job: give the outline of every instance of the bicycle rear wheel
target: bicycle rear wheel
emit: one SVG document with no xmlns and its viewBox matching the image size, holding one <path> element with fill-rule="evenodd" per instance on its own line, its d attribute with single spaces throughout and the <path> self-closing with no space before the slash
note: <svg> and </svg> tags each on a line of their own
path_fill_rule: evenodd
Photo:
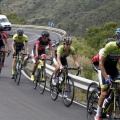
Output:
<svg viewBox="0 0 120 120">
<path fill-rule="evenodd" d="M 52 82 L 52 78 L 53 80 L 54 73 L 53 73 L 50 80 L 50 92 L 51 98 L 55 101 L 58 97 L 59 92 L 57 86 L 58 85 L 53 85 Z"/>
<path fill-rule="evenodd" d="M 17 85 L 19 85 L 21 77 L 21 70 L 22 68 L 21 61 L 19 61 L 17 62 L 18 70 L 18 74 Z"/>
<path fill-rule="evenodd" d="M 68 107 L 72 104 L 74 97 L 74 84 L 73 79 L 72 81 L 69 77 L 66 79 L 66 83 L 63 83 L 62 90 L 62 96 L 63 102 L 66 107 Z"/>
<path fill-rule="evenodd" d="M 99 98 L 98 94 L 98 90 L 96 89 L 92 90 L 92 91 L 88 99 L 87 104 L 87 119 L 89 120 L 93 120 L 96 114 L 98 101 L 98 96 Z"/>
<path fill-rule="evenodd" d="M 40 77 L 38 81 L 39 89 L 39 91 L 42 95 L 44 93 L 46 85 L 46 72 L 44 68 L 41 68 L 40 75 Z"/>
<path fill-rule="evenodd" d="M 89 97 L 92 90 L 98 87 L 98 84 L 94 82 L 90 83 L 90 85 L 88 86 L 87 93 L 87 101 Z"/>
</svg>

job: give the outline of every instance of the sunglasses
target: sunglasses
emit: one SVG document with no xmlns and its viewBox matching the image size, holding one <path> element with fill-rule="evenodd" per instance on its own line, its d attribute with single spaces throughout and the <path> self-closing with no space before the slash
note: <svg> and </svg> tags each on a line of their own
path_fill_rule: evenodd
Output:
<svg viewBox="0 0 120 120">
<path fill-rule="evenodd" d="M 72 44 L 66 44 L 66 46 L 70 46 Z"/>
<path fill-rule="evenodd" d="M 41 37 L 47 38 L 50 36 L 43 36 Z"/>
</svg>

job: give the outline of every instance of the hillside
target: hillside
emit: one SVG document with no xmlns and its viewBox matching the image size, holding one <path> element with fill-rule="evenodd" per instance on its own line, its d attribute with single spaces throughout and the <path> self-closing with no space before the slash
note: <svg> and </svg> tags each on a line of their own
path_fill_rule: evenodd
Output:
<svg viewBox="0 0 120 120">
<path fill-rule="evenodd" d="M 0 0 L 0 7 L 1 5 L 0 10 L 3 12 L 1 13 L 8 14 L 15 13 L 20 17 L 26 18 L 25 19 L 27 24 L 41 25 L 48 26 L 48 22 L 52 21 L 55 22 L 55 27 L 66 30 L 70 35 L 73 35 L 78 36 L 83 35 L 86 30 L 89 26 L 100 26 L 107 22 L 113 21 L 111 22 L 116 22 L 120 23 L 119 19 L 120 19 L 119 13 L 120 11 L 120 4 L 119 0 L 68 0 L 33 0 L 24 0 L 20 1 L 16 0 Z"/>
</svg>

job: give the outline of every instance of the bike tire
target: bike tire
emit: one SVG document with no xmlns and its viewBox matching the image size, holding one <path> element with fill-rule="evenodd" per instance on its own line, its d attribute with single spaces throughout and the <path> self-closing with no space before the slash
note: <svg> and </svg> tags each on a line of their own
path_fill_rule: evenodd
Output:
<svg viewBox="0 0 120 120">
<path fill-rule="evenodd" d="M 87 107 L 87 119 L 89 120 L 93 120 L 96 114 L 98 101 L 99 94 L 97 93 L 100 92 L 96 89 L 93 89 L 89 97 L 88 96 Z"/>
<path fill-rule="evenodd" d="M 34 89 L 38 88 L 37 87 L 38 81 L 38 75 L 35 75 L 35 79 L 34 84 L 35 84 Z"/>
<path fill-rule="evenodd" d="M 18 73 L 17 62 L 19 61 L 16 61 L 15 67 L 14 80 L 16 82 L 18 77 Z"/>
<path fill-rule="evenodd" d="M 52 84 L 52 81 L 54 73 L 53 73 L 50 80 L 50 93 L 52 100 L 54 100 L 55 101 L 58 97 L 59 92 L 58 91 L 57 84 L 56 86 Z"/>
<path fill-rule="evenodd" d="M 114 102 L 113 100 L 111 103 L 111 105 L 109 113 L 109 120 L 120 120 L 120 112 L 119 103 L 119 99 L 117 97 L 115 104 L 116 107 L 115 108 L 116 108 L 114 112 Z"/>
<path fill-rule="evenodd" d="M 91 83 L 90 84 L 87 89 L 87 96 L 86 99 L 87 97 L 87 101 L 92 90 L 98 87 L 98 84 L 94 82 L 93 82 Z"/>
<path fill-rule="evenodd" d="M 39 89 L 39 91 L 42 95 L 44 93 L 46 86 L 46 81 L 47 77 L 46 76 L 46 72 L 44 68 L 41 68 L 40 77 L 38 81 Z M 41 77 L 42 71 L 43 73 L 44 74 L 42 78 Z"/>
<path fill-rule="evenodd" d="M 74 97 L 74 89 L 75 89 L 73 80 L 69 77 L 66 79 L 66 83 L 63 83 L 62 88 L 62 96 L 63 102 L 66 107 L 68 107 L 73 103 Z"/>
<path fill-rule="evenodd" d="M 2 67 L 2 60 L 0 55 L 0 73 L 1 75 Z"/>
<path fill-rule="evenodd" d="M 21 61 L 18 61 L 18 74 L 17 85 L 19 85 L 21 78 L 21 72 L 22 66 Z"/>
</svg>

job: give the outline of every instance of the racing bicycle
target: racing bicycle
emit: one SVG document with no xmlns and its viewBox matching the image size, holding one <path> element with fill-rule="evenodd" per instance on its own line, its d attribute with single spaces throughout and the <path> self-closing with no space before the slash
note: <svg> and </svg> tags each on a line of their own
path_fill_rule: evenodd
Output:
<svg viewBox="0 0 120 120">
<path fill-rule="evenodd" d="M 36 89 L 38 85 L 39 89 L 39 91 L 42 95 L 44 93 L 46 86 L 46 79 L 47 79 L 45 67 L 45 61 L 47 60 L 51 61 L 50 65 L 51 63 L 52 65 L 52 59 L 50 58 L 42 58 L 40 55 L 38 59 L 39 61 L 39 65 L 38 63 L 37 71 L 35 77 L 35 83 L 34 81 L 35 85 L 34 89 Z"/>
<path fill-rule="evenodd" d="M 71 70 L 76 70 L 78 71 L 77 76 L 80 72 L 81 71 L 77 68 L 68 68 L 66 65 L 63 70 L 59 70 L 58 75 L 57 73 L 57 78 L 56 85 L 53 84 L 52 81 L 54 74 L 54 72 L 52 75 L 50 81 L 50 93 L 51 97 L 54 101 L 58 98 L 59 92 L 62 96 L 62 99 L 65 106 L 68 107 L 72 104 L 74 97 L 74 88 L 75 90 L 74 85 L 74 83 L 72 79 L 68 76 L 68 71 Z"/>
<path fill-rule="evenodd" d="M 21 71 L 24 66 L 23 67 L 22 60 L 22 56 L 26 55 L 28 54 L 26 54 L 21 51 L 19 51 L 17 55 L 17 60 L 16 61 L 15 68 L 14 79 L 17 84 L 18 85 L 19 85 L 21 77 Z M 28 56 L 26 60 L 28 60 L 29 56 Z M 24 61 L 24 65 L 25 63 L 27 61 Z"/>
</svg>

